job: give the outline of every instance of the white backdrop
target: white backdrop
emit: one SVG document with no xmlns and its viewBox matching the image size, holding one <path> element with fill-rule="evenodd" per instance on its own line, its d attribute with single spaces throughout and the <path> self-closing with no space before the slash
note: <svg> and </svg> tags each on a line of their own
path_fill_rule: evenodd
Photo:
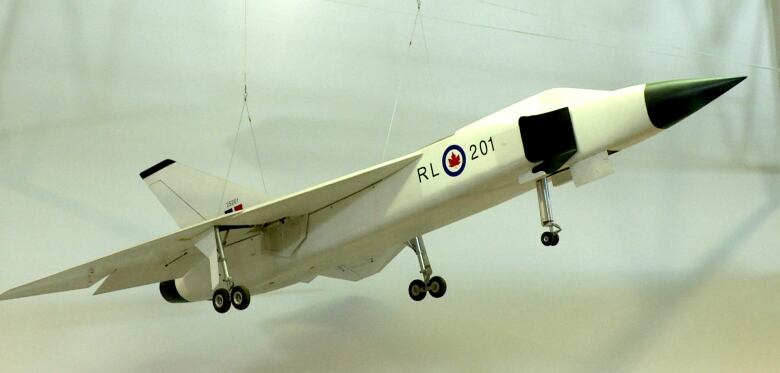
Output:
<svg viewBox="0 0 780 373">
<path fill-rule="evenodd" d="M 606 89 L 675 78 L 748 75 L 749 79 L 670 131 L 615 156 L 616 175 L 578 189 L 570 185 L 553 190 L 554 213 L 564 229 L 559 247 L 542 247 L 535 196 L 528 194 L 425 236 L 435 271 L 446 278 L 450 288 L 445 298 L 413 303 L 405 288 L 418 273 L 414 254 L 405 251 L 380 274 L 358 283 L 324 279 L 255 297 L 248 311 L 217 315 L 209 303 L 166 304 L 154 285 L 92 298 L 88 290 L 0 302 L 0 364 L 2 371 L 242 371 L 375 370 L 670 371 L 768 371 L 780 366 L 780 138 L 778 66 L 771 3 L 763 1 L 575 1 L 425 0 L 412 48 L 406 54 L 416 1 L 283 0 L 248 3 L 247 49 L 249 98 L 269 194 L 277 197 L 379 162 L 399 78 L 403 83 L 388 156 L 400 155 L 445 136 L 472 121 L 544 89 L 561 86 Z M 161 235 L 177 228 L 136 173 L 167 157 L 222 176 L 226 171 L 243 101 L 243 1 L 161 2 L 29 2 L 4 0 L 0 6 L 0 288 L 4 290 Z M 248 126 L 242 128 L 230 179 L 262 189 Z"/>
</svg>

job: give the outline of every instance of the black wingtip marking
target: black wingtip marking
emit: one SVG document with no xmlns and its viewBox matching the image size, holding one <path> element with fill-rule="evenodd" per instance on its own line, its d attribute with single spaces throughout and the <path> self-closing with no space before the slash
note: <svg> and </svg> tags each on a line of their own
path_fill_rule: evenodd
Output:
<svg viewBox="0 0 780 373">
<path fill-rule="evenodd" d="M 176 162 L 170 159 L 166 159 L 154 165 L 143 171 L 139 174 L 142 179 L 144 179 L 150 176 L 168 166 Z"/>
</svg>

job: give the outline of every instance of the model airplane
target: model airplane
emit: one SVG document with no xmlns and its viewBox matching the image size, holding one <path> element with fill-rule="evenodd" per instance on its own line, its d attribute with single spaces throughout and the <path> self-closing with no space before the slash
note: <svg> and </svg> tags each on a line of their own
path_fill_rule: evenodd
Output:
<svg viewBox="0 0 780 373">
<path fill-rule="evenodd" d="M 609 156 L 658 133 L 690 115 L 745 79 L 745 77 L 667 81 L 608 91 L 560 88 L 545 91 L 461 128 L 452 135 L 407 155 L 283 198 L 267 201 L 262 194 L 166 159 L 139 174 L 182 230 L 5 292 L 0 299 L 9 299 L 90 287 L 102 281 L 95 295 L 158 282 L 161 294 L 169 302 L 211 301 L 216 311 L 226 313 L 232 306 L 242 311 L 249 305 L 251 294 L 259 294 L 323 276 L 356 281 L 381 271 L 404 247 L 410 247 L 417 256 L 422 278 L 413 280 L 407 291 L 416 302 L 430 295 L 437 298 L 445 294 L 447 287 L 443 278 L 434 276 L 421 235 L 496 205 L 536 188 L 543 231 L 541 240 L 544 245 L 557 245 L 561 228 L 554 222 L 550 207 L 550 186 L 573 181 L 577 187 L 613 173 Z M 217 211 L 213 208 L 224 187 L 229 201 Z"/>
</svg>

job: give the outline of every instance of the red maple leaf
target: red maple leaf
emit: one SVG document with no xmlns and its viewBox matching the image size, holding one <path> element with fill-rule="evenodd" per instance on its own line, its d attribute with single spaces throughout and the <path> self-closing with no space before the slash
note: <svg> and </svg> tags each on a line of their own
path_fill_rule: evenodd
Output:
<svg viewBox="0 0 780 373">
<path fill-rule="evenodd" d="M 449 158 L 448 161 L 448 168 L 452 168 L 456 167 L 461 164 L 461 159 L 459 155 L 455 152 L 453 152 Z"/>
</svg>

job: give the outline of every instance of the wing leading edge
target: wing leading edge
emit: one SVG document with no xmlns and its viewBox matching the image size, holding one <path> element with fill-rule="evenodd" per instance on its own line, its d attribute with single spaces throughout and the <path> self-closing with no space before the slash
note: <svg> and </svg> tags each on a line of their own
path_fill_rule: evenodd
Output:
<svg viewBox="0 0 780 373">
<path fill-rule="evenodd" d="M 94 294 L 98 294 L 175 279 L 182 276 L 201 260 L 207 259 L 202 252 L 195 247 L 195 243 L 211 232 L 215 226 L 227 227 L 232 226 L 255 226 L 279 220 L 286 217 L 307 214 L 325 207 L 362 190 L 384 179 L 420 158 L 419 152 L 375 166 L 257 206 L 202 222 L 180 230 L 176 232 L 75 267 L 42 279 L 17 287 L 0 294 L 0 300 L 11 299 L 64 291 L 88 288 L 105 279 Z"/>
</svg>

